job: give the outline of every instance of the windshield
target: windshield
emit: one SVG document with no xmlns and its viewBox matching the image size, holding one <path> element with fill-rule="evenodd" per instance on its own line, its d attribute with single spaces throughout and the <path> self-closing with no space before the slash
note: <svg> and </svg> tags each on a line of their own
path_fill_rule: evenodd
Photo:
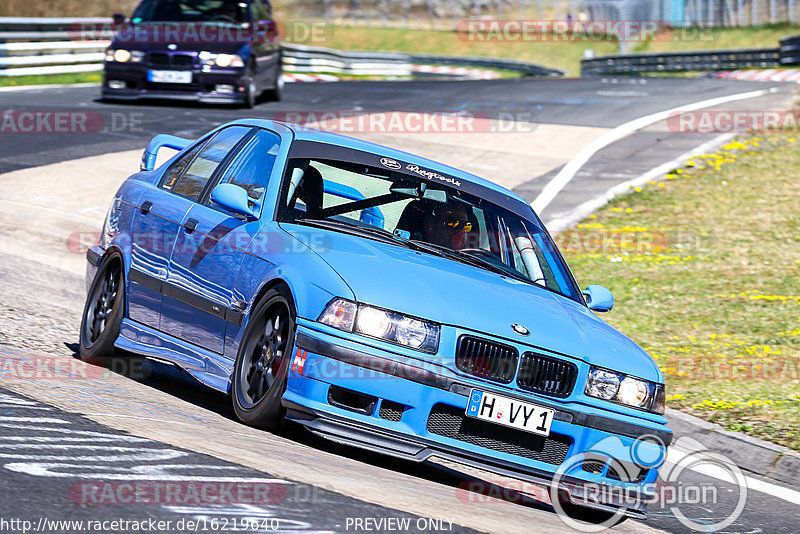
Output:
<svg viewBox="0 0 800 534">
<path fill-rule="evenodd" d="M 514 278 L 581 302 L 575 283 L 551 239 L 539 224 L 498 205 L 453 187 L 431 182 L 404 172 L 338 160 L 305 158 L 293 158 L 289 162 L 282 192 L 279 220 L 316 226 L 382 240 L 430 253 Z"/>
<path fill-rule="evenodd" d="M 236 0 L 144 0 L 133 13 L 132 20 L 136 22 L 243 22 L 248 20 L 247 11 L 247 3 Z"/>
</svg>

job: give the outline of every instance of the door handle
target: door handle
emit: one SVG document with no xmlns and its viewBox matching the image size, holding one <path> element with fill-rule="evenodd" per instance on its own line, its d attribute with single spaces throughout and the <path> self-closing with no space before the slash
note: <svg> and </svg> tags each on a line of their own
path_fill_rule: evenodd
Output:
<svg viewBox="0 0 800 534">
<path fill-rule="evenodd" d="M 188 219 L 184 225 L 184 229 L 187 234 L 191 234 L 196 228 L 198 221 L 194 219 Z"/>
<path fill-rule="evenodd" d="M 146 202 L 143 202 L 140 208 L 140 211 L 142 215 L 149 213 L 152 206 L 152 202 L 148 201 L 144 201 Z"/>
</svg>

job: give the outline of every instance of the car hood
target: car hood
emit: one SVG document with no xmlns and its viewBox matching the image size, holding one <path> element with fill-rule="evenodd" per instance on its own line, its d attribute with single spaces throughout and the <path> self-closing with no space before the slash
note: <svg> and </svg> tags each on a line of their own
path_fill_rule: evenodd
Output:
<svg viewBox="0 0 800 534">
<path fill-rule="evenodd" d="M 132 49 L 151 51 L 167 51 L 170 44 L 176 45 L 175 52 L 198 52 L 204 50 L 216 53 L 236 53 L 246 44 L 250 42 L 247 31 L 232 26 L 208 23 L 195 23 L 171 22 L 169 23 L 141 23 L 134 25 L 130 25 L 115 34 L 112 41 L 112 48 L 121 48 L 127 46 Z"/>
<path fill-rule="evenodd" d="M 348 284 L 359 302 L 371 304 L 440 323 L 506 338 L 512 341 L 549 350 L 599 366 L 620 371 L 649 380 L 661 381 L 661 374 L 653 360 L 629 338 L 596 316 L 583 305 L 541 288 L 462 263 L 388 243 L 338 232 L 283 223 L 284 230 L 316 251 Z M 523 338 L 511 328 L 515 322 L 529 329 L 530 335 Z"/>
</svg>

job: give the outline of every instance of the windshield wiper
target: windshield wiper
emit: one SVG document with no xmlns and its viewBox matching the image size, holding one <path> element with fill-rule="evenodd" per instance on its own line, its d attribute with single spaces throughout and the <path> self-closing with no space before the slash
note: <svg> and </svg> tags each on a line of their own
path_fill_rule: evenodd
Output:
<svg viewBox="0 0 800 534">
<path fill-rule="evenodd" d="M 350 233 L 366 233 L 382 238 L 382 240 L 404 245 L 409 248 L 447 258 L 500 274 L 510 276 L 526 282 L 531 282 L 522 275 L 503 268 L 491 262 L 471 254 L 444 246 L 414 239 L 404 238 L 385 229 L 373 226 L 361 226 L 330 219 L 319 219 L 301 218 L 295 220 L 296 223 L 319 227 L 340 229 Z"/>
<path fill-rule="evenodd" d="M 374 226 L 365 226 L 355 225 L 335 220 L 327 219 L 319 219 L 302 218 L 294 220 L 296 223 L 327 228 L 333 227 L 351 233 L 369 234 L 380 238 L 384 241 L 402 245 L 412 249 L 444 257 L 446 253 L 433 245 L 416 240 L 408 239 L 382 228 Z"/>
<path fill-rule="evenodd" d="M 405 245 L 410 248 L 413 244 L 403 239 L 384 229 L 372 226 L 361 226 L 330 219 L 297 218 L 294 222 L 298 224 L 302 224 L 329 229 L 341 230 L 348 233 L 361 235 L 366 234 L 377 237 L 386 242 Z M 437 250 L 432 250 L 433 253 L 439 254 Z"/>
<path fill-rule="evenodd" d="M 516 271 L 512 272 L 512 268 L 504 268 L 496 264 L 467 252 L 440 245 L 425 243 L 440 250 L 446 255 L 451 258 L 477 267 L 486 269 L 502 275 L 510 276 L 519 280 L 527 282 L 532 282 Z"/>
</svg>

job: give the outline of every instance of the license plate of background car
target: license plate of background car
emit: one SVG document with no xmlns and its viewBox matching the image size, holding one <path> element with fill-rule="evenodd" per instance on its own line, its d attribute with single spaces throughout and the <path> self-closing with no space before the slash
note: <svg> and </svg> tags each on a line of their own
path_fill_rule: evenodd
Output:
<svg viewBox="0 0 800 534">
<path fill-rule="evenodd" d="M 476 389 L 471 389 L 469 401 L 465 414 L 470 417 L 491 422 L 545 436 L 549 435 L 551 425 L 554 415 L 554 410 L 519 400 L 481 391 Z"/>
<path fill-rule="evenodd" d="M 191 83 L 192 79 L 192 73 L 189 71 L 178 71 L 150 70 L 148 73 L 148 81 L 162 83 Z"/>
</svg>

